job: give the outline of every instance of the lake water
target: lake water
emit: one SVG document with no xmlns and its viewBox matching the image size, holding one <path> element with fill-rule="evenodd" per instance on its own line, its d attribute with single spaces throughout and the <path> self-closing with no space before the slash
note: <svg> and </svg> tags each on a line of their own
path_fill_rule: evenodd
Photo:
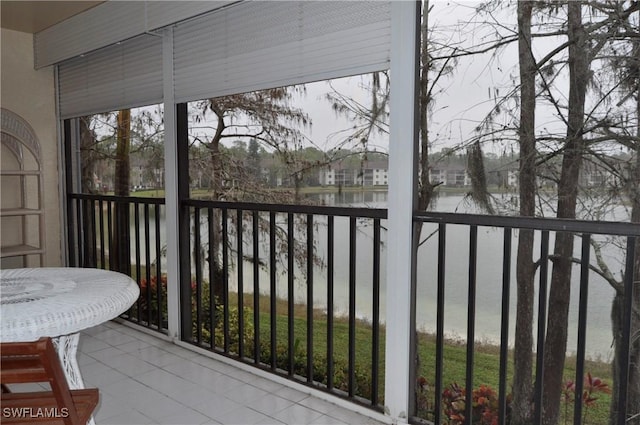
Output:
<svg viewBox="0 0 640 425">
<path fill-rule="evenodd" d="M 502 291 L 502 262 L 503 240 L 502 229 L 479 227 L 478 234 L 476 320 L 475 339 L 486 342 L 499 341 Z M 468 276 L 469 226 L 448 225 L 446 242 L 445 293 L 445 333 L 452 338 L 466 339 L 466 330 L 468 303 Z M 436 325 L 437 262 L 437 225 L 425 224 L 422 230 L 422 240 L 430 236 L 419 248 L 417 259 L 417 327 L 423 331 L 434 332 Z M 610 321 L 610 310 L 614 292 L 606 282 L 594 273 L 590 273 L 587 338 L 587 354 L 593 358 L 599 357 L 605 360 L 612 358 L 612 337 Z M 358 221 L 356 275 L 356 308 L 358 318 L 371 319 L 373 294 L 372 290 L 373 262 L 371 221 Z M 341 315 L 348 314 L 349 238 L 349 219 L 336 217 L 335 224 L 334 309 Z M 326 258 L 327 249 L 326 218 L 315 216 L 315 254 L 320 263 L 313 268 L 314 307 L 326 310 L 327 277 Z M 324 194 L 319 198 L 324 205 L 386 207 L 386 192 L 345 192 L 341 194 Z M 578 310 L 579 266 L 573 269 L 568 348 L 569 353 L 576 351 Z M 459 195 L 442 194 L 437 202 L 437 210 L 445 212 L 478 212 Z M 510 316 L 510 346 L 513 342 L 516 297 L 515 268 L 518 232 L 514 231 L 512 245 Z M 382 238 L 380 311 L 383 323 L 386 316 L 386 292 L 393 289 L 393 282 L 386 282 L 386 234 L 383 228 Z M 296 267 L 296 281 L 294 296 L 297 302 L 306 303 L 306 279 L 302 270 Z M 277 265 L 277 295 L 283 298 L 287 296 L 286 260 Z M 604 250 L 613 271 L 622 270 L 623 252 L 610 247 Z M 253 292 L 253 262 L 243 261 L 244 293 Z M 266 295 L 269 291 L 269 267 L 259 270 L 260 292 Z M 268 265 L 268 240 L 261 240 L 260 261 Z M 230 290 L 237 290 L 237 268 L 234 264 L 230 273 Z M 245 255 L 252 252 L 250 231 L 244 249 Z M 304 231 L 296 229 L 300 243 L 306 243 Z M 576 238 L 575 256 L 580 257 L 580 242 Z M 286 215 L 278 215 L 279 222 L 286 227 Z M 536 233 L 536 249 L 539 248 L 540 233 Z M 553 251 L 553 234 L 551 234 L 550 252 Z"/>
</svg>

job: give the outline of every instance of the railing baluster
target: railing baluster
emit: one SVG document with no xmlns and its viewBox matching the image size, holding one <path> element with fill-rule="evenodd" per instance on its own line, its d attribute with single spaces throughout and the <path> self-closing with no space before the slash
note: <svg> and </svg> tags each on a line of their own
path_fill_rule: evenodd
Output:
<svg viewBox="0 0 640 425">
<path fill-rule="evenodd" d="M 84 204 L 84 200 L 78 199 L 75 205 L 76 206 L 77 230 L 76 237 L 77 235 L 77 253 L 78 265 L 85 266 L 85 253 L 86 249 L 84 245 L 86 240 L 83 229 L 84 225 L 83 224 L 86 218 L 83 216 L 82 211 L 83 210 L 82 205 Z"/>
<path fill-rule="evenodd" d="M 192 243 L 191 239 L 192 213 L 192 207 L 185 205 L 178 215 L 178 238 L 177 242 L 179 245 L 179 268 L 178 272 L 180 289 L 179 294 L 180 301 L 179 308 L 181 339 L 193 343 L 195 339 L 193 329 L 193 307 L 192 300 L 193 294 L 191 270 L 192 258 Z"/>
<path fill-rule="evenodd" d="M 161 254 L 160 223 L 161 215 L 160 211 L 161 205 L 156 203 L 154 211 L 155 213 L 155 257 L 156 267 L 155 274 L 156 278 L 157 320 L 158 331 L 163 329 L 163 303 L 164 303 L 162 291 L 163 283 L 161 268 Z"/>
<path fill-rule="evenodd" d="M 349 231 L 349 309 L 348 313 L 349 317 L 348 360 L 349 377 L 348 381 L 348 391 L 349 397 L 354 397 L 355 391 L 355 339 L 356 317 L 356 238 L 357 226 L 356 217 L 350 217 L 349 224 L 350 224 Z"/>
<path fill-rule="evenodd" d="M 194 239 L 194 245 L 193 250 L 195 265 L 195 281 L 196 291 L 195 295 L 196 299 L 196 314 L 195 318 L 196 326 L 196 340 L 198 345 L 202 345 L 203 341 L 202 338 L 203 334 L 202 329 L 202 313 L 203 309 L 202 302 L 202 260 L 200 222 L 200 208 L 194 208 L 194 223 L 193 227 Z"/>
<path fill-rule="evenodd" d="M 270 345 L 271 369 L 275 371 L 277 366 L 276 349 L 277 340 L 276 339 L 276 313 L 276 261 L 276 213 L 272 210 L 270 213 L 269 230 L 270 246 Z"/>
<path fill-rule="evenodd" d="M 215 223 L 215 217 L 213 207 L 208 207 L 207 211 L 208 239 L 209 276 L 209 297 L 210 303 L 209 310 L 209 322 L 211 339 L 209 345 L 211 349 L 215 349 L 216 325 L 215 316 L 216 318 L 216 312 L 215 287 L 217 283 L 216 281 L 217 263 L 215 244 L 215 233 L 214 229 Z"/>
<path fill-rule="evenodd" d="M 507 407 L 506 402 L 507 396 L 507 377 L 509 338 L 509 308 L 510 294 L 511 262 L 512 229 L 504 227 L 502 281 L 502 298 L 501 321 L 500 355 L 499 386 L 499 413 L 498 423 L 504 424 L 507 423 Z"/>
<path fill-rule="evenodd" d="M 145 238 L 145 264 L 147 287 L 147 326 L 150 327 L 152 321 L 151 317 L 152 313 L 152 305 L 151 301 L 152 299 L 151 276 L 151 262 L 150 231 L 150 227 L 149 204 L 145 202 L 144 207 L 144 216 Z"/>
<path fill-rule="evenodd" d="M 334 364 L 333 345 L 334 337 L 333 333 L 334 303 L 334 218 L 333 214 L 327 217 L 327 389 L 332 390 L 334 386 Z"/>
<path fill-rule="evenodd" d="M 76 234 L 77 252 L 77 267 L 83 267 L 85 260 L 85 247 L 83 246 L 84 242 L 84 222 L 85 218 L 82 214 L 82 210 L 84 203 L 84 199 L 78 199 L 76 203 L 76 221 L 78 225 L 78 230 Z"/>
<path fill-rule="evenodd" d="M 260 299 L 259 274 L 260 261 L 259 242 L 259 210 L 254 210 L 252 214 L 253 236 L 253 296 L 254 318 L 254 362 L 256 365 L 260 363 Z"/>
<path fill-rule="evenodd" d="M 100 268 L 105 269 L 105 244 L 104 237 L 105 239 L 104 228 L 104 206 L 103 201 L 101 198 L 98 203 L 99 215 L 99 222 L 100 244 Z"/>
<path fill-rule="evenodd" d="M 230 336 L 229 333 L 230 329 L 229 318 L 229 277 L 228 270 L 229 266 L 228 251 L 228 246 L 229 242 L 228 235 L 228 208 L 222 208 L 222 248 L 223 264 L 222 268 L 223 274 L 223 300 L 221 301 L 223 304 L 223 322 L 224 344 L 224 352 L 229 353 Z"/>
<path fill-rule="evenodd" d="M 467 339 L 466 366 L 466 400 L 469 401 L 473 399 L 473 378 L 474 362 L 475 328 L 476 287 L 477 245 L 477 226 L 473 225 L 470 228 L 469 251 L 468 295 Z M 472 418 L 473 405 L 470 401 L 465 404 L 465 418 Z"/>
<path fill-rule="evenodd" d="M 87 209 L 87 200 L 83 199 L 79 201 L 79 207 L 78 211 L 79 223 L 79 239 L 81 243 L 79 247 L 81 250 L 80 254 L 81 258 L 81 267 L 89 267 L 88 250 L 90 249 L 88 245 L 89 239 L 88 240 L 87 227 L 88 216 Z"/>
<path fill-rule="evenodd" d="M 107 234 L 108 241 L 109 257 L 109 270 L 114 270 L 115 268 L 114 266 L 117 261 L 117 259 L 113 257 L 113 219 L 113 201 L 107 201 L 107 228 L 108 236 Z"/>
<path fill-rule="evenodd" d="M 582 234 L 582 247 L 580 263 L 581 272 L 580 277 L 579 310 L 578 327 L 578 336 L 576 368 L 575 393 L 576 394 L 574 408 L 574 424 L 580 425 L 582 421 L 582 417 L 583 401 L 581 395 L 583 394 L 584 384 L 585 351 L 586 341 L 587 312 L 588 300 L 589 273 L 590 251 L 590 234 Z"/>
<path fill-rule="evenodd" d="M 294 376 L 294 340 L 295 336 L 294 331 L 294 269 L 295 265 L 294 258 L 295 253 L 294 250 L 295 239 L 294 238 L 294 215 L 289 212 L 287 222 L 287 251 L 288 268 L 287 272 L 288 280 L 287 301 L 288 311 L 287 315 L 288 321 L 288 372 L 289 376 Z"/>
<path fill-rule="evenodd" d="M 241 359 L 244 357 L 244 293 L 243 258 L 243 211 L 237 208 L 236 213 L 237 257 L 237 282 L 238 328 L 238 354 Z"/>
<path fill-rule="evenodd" d="M 635 297 L 634 290 L 634 269 L 636 257 L 636 237 L 627 237 L 627 244 L 625 274 L 624 285 L 624 307 L 622 327 L 622 337 L 620 343 L 620 357 L 619 362 L 620 368 L 619 373 L 618 392 L 619 395 L 617 409 L 617 425 L 623 425 L 627 424 L 627 396 L 629 380 L 631 333 L 632 315 Z M 637 414 L 639 412 L 632 412 Z"/>
<path fill-rule="evenodd" d="M 543 377 L 544 365 L 544 343 L 546 324 L 547 300 L 548 264 L 549 242 L 549 231 L 542 231 L 541 236 L 539 287 L 538 314 L 537 349 L 536 358 L 536 378 L 534 392 L 534 416 L 535 424 L 542 424 L 542 398 L 544 387 Z"/>
<path fill-rule="evenodd" d="M 313 361 L 313 346 L 314 342 L 313 337 L 313 319 L 314 315 L 313 292 L 313 275 L 314 255 L 313 214 L 307 214 L 307 228 L 306 228 L 307 244 L 307 313 L 307 382 L 312 383 L 314 378 Z"/>
<path fill-rule="evenodd" d="M 134 208 L 134 223 L 135 245 L 135 262 L 136 280 L 139 286 L 141 286 L 141 274 L 140 235 L 140 223 L 139 204 L 134 202 L 133 204 Z M 140 324 L 142 320 L 142 301 L 140 296 L 137 302 L 137 322 Z M 128 261 L 130 262 L 130 258 Z"/>
<path fill-rule="evenodd" d="M 78 221 L 78 217 L 74 215 L 74 202 L 76 205 L 79 201 L 69 194 L 67 201 L 67 218 L 66 229 L 67 231 L 69 264 L 72 268 L 78 265 L 77 260 L 76 250 L 79 245 L 78 241 L 79 229 L 77 225 Z"/>
<path fill-rule="evenodd" d="M 73 267 L 82 267 L 83 263 L 83 256 L 82 252 L 84 248 L 82 245 L 83 243 L 83 232 L 82 223 L 83 219 L 81 215 L 81 206 L 82 200 L 78 198 L 73 204 L 71 213 L 74 218 L 74 228 L 73 230 L 74 234 L 74 238 L 69 242 L 74 244 L 72 248 L 73 254 L 71 259 L 74 260 Z"/>
<path fill-rule="evenodd" d="M 378 394 L 379 390 L 380 340 L 380 286 L 381 238 L 380 233 L 381 227 L 380 218 L 373 219 L 373 282 L 372 293 L 373 291 L 372 320 L 372 360 L 371 371 L 372 375 L 371 394 L 371 402 L 373 406 L 377 406 L 379 402 Z"/>
<path fill-rule="evenodd" d="M 91 254 L 92 256 L 92 262 L 91 267 L 97 267 L 98 261 L 98 257 L 97 252 L 98 248 L 97 233 L 96 206 L 95 200 L 89 200 L 90 206 L 90 230 L 92 234 L 92 243 L 93 245 Z"/>
<path fill-rule="evenodd" d="M 437 283 L 437 310 L 436 353 L 435 395 L 435 402 L 434 406 L 435 410 L 435 424 L 440 425 L 442 421 L 442 402 L 441 395 L 443 391 L 444 335 L 444 312 L 445 290 L 446 241 L 446 223 L 438 223 L 438 260 Z"/>
</svg>

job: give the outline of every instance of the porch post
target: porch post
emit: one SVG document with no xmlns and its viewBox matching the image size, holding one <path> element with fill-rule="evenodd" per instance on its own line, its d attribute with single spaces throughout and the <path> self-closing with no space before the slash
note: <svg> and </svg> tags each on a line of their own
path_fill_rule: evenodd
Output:
<svg viewBox="0 0 640 425">
<path fill-rule="evenodd" d="M 166 246 L 167 260 L 166 266 L 167 276 L 168 333 L 171 338 L 180 338 L 179 289 L 180 276 L 178 219 L 179 211 L 178 184 L 177 138 L 176 125 L 176 108 L 174 99 L 173 80 L 173 28 L 166 28 L 163 33 L 163 85 L 165 136 L 164 148 L 165 152 L 165 199 L 167 247 Z"/>
<path fill-rule="evenodd" d="M 412 305 L 412 294 L 414 286 L 413 259 L 413 213 L 416 200 L 416 178 L 418 123 L 417 95 L 418 85 L 418 50 L 420 6 L 419 2 L 391 2 L 391 83 L 388 216 L 386 313 L 385 410 L 395 423 L 408 423 L 412 394 L 411 375 L 413 355 L 412 336 L 414 309 Z"/>
</svg>

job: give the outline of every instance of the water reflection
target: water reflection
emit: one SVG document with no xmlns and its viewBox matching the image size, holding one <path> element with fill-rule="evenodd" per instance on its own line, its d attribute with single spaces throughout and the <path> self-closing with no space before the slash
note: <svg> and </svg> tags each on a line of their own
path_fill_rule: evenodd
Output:
<svg viewBox="0 0 640 425">
<path fill-rule="evenodd" d="M 372 208 L 386 208 L 387 196 L 388 192 L 386 190 L 372 191 L 361 191 L 345 190 L 340 192 L 309 194 L 306 197 L 322 205 L 333 206 L 368 206 Z"/>
<path fill-rule="evenodd" d="M 480 227 L 478 235 L 476 325 L 477 339 L 497 342 L 500 334 L 500 305 L 502 297 L 502 261 L 503 229 Z M 448 225 L 446 237 L 445 327 L 448 337 L 465 339 L 468 306 L 469 226 Z M 436 324 L 437 266 L 437 226 L 424 223 L 421 235 L 422 242 L 417 255 L 417 325 L 419 329 L 434 333 Z M 614 293 L 611 287 L 595 273 L 590 273 L 587 342 L 588 355 L 609 358 L 611 354 L 610 308 Z M 359 220 L 356 241 L 356 299 L 357 317 L 367 320 L 372 316 L 373 238 L 373 227 L 370 220 Z M 335 235 L 334 306 L 339 315 L 348 315 L 349 251 L 349 218 L 335 217 Z M 313 269 L 314 294 L 313 299 L 314 307 L 325 311 L 327 304 L 327 218 L 322 216 L 314 216 L 314 253 L 317 263 Z M 387 192 L 345 191 L 341 193 L 324 193 L 316 195 L 318 201 L 326 205 L 386 208 Z M 568 352 L 576 351 L 578 308 L 579 267 L 573 269 Z M 466 213 L 480 213 L 462 194 L 443 194 L 437 200 L 438 211 Z M 261 237 L 259 245 L 259 261 L 266 266 L 260 268 L 258 273 L 260 293 L 268 295 L 270 278 L 268 237 Z M 518 232 L 514 230 L 512 244 L 510 314 L 510 341 L 513 341 L 516 297 L 515 267 Z M 382 230 L 381 279 L 381 321 L 386 319 L 386 291 L 393 289 L 393 282 L 386 282 L 386 231 Z M 297 283 L 293 292 L 296 302 L 306 303 L 306 265 L 294 269 Z M 283 298 L 287 297 L 286 260 L 277 264 L 277 295 Z M 245 293 L 253 293 L 253 262 L 246 259 L 242 262 Z M 622 252 L 609 244 L 603 252 L 610 262 L 620 262 L 623 258 Z M 232 262 L 229 274 L 231 291 L 237 290 L 237 260 Z M 246 230 L 243 248 L 244 254 L 253 252 L 251 230 Z M 296 241 L 301 244 L 307 243 L 303 220 L 296 229 Z M 277 214 L 279 225 L 286 229 L 286 214 Z M 574 257 L 580 258 L 580 243 L 576 241 Z M 235 256 L 235 237 L 230 239 L 232 256 Z M 164 215 L 161 219 L 161 237 L 164 245 Z M 539 249 L 540 233 L 536 232 L 536 256 Z M 200 231 L 207 235 L 207 224 L 203 221 Z M 208 276 L 208 263 L 204 262 L 203 276 Z M 230 212 L 229 220 L 235 220 L 235 212 Z M 550 251 L 553 251 L 553 232 L 550 241 Z M 260 214 L 263 220 L 268 221 L 268 214 Z M 144 259 L 144 245 L 141 253 Z"/>
</svg>

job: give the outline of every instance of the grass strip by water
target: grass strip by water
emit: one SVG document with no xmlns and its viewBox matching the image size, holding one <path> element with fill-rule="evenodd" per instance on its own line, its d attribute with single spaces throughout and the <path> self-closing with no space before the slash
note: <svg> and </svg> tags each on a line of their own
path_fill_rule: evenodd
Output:
<svg viewBox="0 0 640 425">
<path fill-rule="evenodd" d="M 488 343 L 474 342 L 474 389 L 484 384 L 498 391 L 499 369 L 499 346 Z M 443 379 L 446 387 L 454 382 L 464 387 L 467 366 L 466 357 L 467 341 L 447 339 L 443 348 L 444 352 Z M 435 382 L 436 344 L 435 335 L 419 331 L 416 336 L 418 367 L 417 379 L 423 377 L 429 387 Z M 357 319 L 355 332 L 356 372 L 370 377 L 372 365 L 372 328 L 371 323 Z M 335 360 L 347 365 L 349 345 L 349 322 L 347 317 L 340 316 L 333 319 L 333 343 Z M 306 360 L 307 334 L 307 306 L 297 303 L 294 307 L 294 337 L 297 356 L 303 356 Z M 314 355 L 326 353 L 328 328 L 328 319 L 323 311 L 315 309 L 313 313 L 313 345 Z M 610 402 L 610 394 L 598 393 L 596 402 L 583 408 L 586 414 L 584 424 L 599 424 L 607 422 Z M 288 338 L 287 300 L 276 299 L 276 334 L 277 344 L 286 346 Z M 259 301 L 259 329 L 261 341 L 270 341 L 270 298 L 262 295 Z M 585 371 L 596 377 L 600 378 L 611 387 L 611 364 L 600 361 L 586 360 Z M 384 398 L 385 352 L 385 328 L 383 324 L 380 328 L 380 346 L 378 371 L 380 375 L 380 400 Z M 576 356 L 568 356 L 565 367 L 565 381 L 575 380 Z M 252 316 L 253 298 L 252 294 L 244 294 L 245 310 Z M 563 414 L 572 419 L 573 403 L 568 399 L 563 402 Z M 510 387 L 513 376 L 513 351 L 509 350 L 508 387 Z M 230 294 L 230 305 L 237 305 L 237 294 Z"/>
</svg>

